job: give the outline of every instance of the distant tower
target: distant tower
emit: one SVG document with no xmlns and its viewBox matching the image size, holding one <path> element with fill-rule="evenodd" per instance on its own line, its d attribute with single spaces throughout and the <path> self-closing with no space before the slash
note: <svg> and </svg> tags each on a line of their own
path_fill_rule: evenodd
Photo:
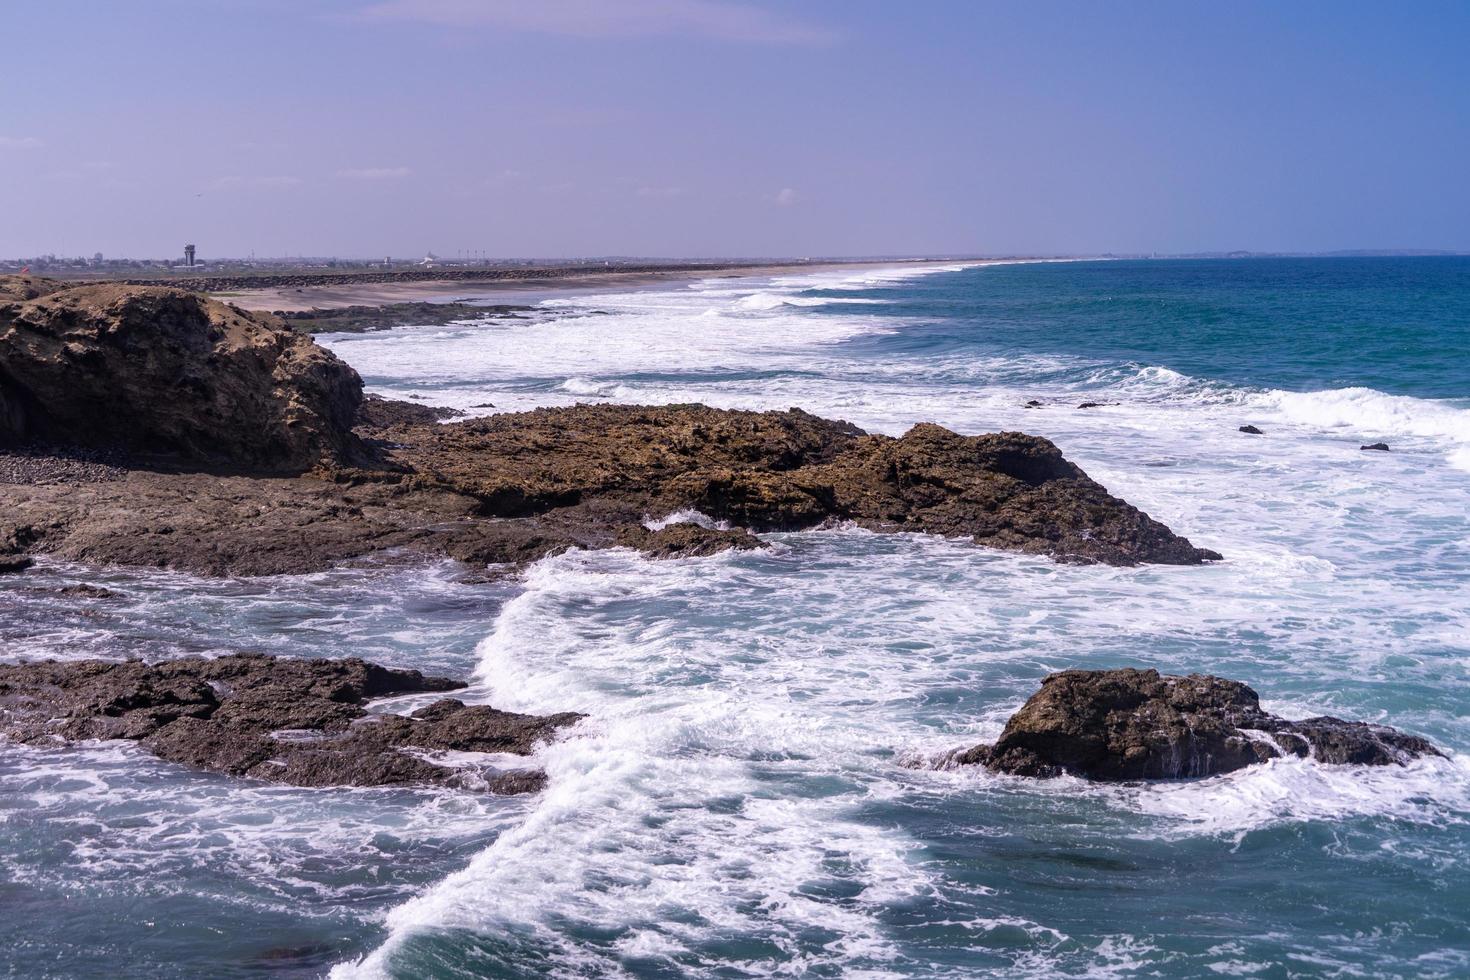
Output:
<svg viewBox="0 0 1470 980">
<path fill-rule="evenodd" d="M 186 244 L 185 249 L 185 264 L 192 268 L 195 264 L 195 245 L 191 244 Z"/>
</svg>

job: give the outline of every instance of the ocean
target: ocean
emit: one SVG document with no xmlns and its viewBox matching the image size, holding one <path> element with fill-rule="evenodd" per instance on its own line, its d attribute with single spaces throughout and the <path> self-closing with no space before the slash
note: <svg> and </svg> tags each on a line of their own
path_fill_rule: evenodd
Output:
<svg viewBox="0 0 1470 980">
<path fill-rule="evenodd" d="M 1226 561 L 1202 567 L 1081 567 L 919 535 L 880 535 L 849 527 L 767 536 L 771 549 L 657 563 L 627 551 L 575 552 L 539 561 L 519 579 L 472 585 L 449 563 L 355 563 L 311 576 L 226 580 L 50 563 L 0 582 L 0 648 L 6 658 L 159 656 L 251 650 L 306 656 L 347 656 L 475 678 L 470 696 L 513 711 L 586 711 L 590 720 L 537 756 L 551 783 L 538 797 L 493 798 L 448 791 L 294 789 L 188 771 L 116 742 L 63 750 L 0 745 L 0 964 L 22 977 L 925 977 L 1470 976 L 1470 257 L 1047 262 L 832 270 L 546 300 L 534 316 L 320 337 L 380 394 L 484 413 L 581 402 L 670 403 L 811 411 L 892 435 L 927 420 L 967 433 L 1017 429 L 1050 437 L 1097 481 Z M 1048 671 L 1116 665 L 1214 673 L 1253 684 L 1269 711 L 1379 721 L 1433 739 L 1450 757 L 1370 770 L 1286 758 L 1206 780 L 1129 785 L 1022 779 L 935 765 L 947 750 L 991 740 Z M 112 604 L 62 598 L 32 587 L 87 581 L 124 593 Z"/>
</svg>

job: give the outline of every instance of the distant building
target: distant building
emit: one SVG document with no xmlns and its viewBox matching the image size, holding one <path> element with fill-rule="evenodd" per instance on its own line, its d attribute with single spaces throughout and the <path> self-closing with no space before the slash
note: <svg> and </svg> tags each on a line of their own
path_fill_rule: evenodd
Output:
<svg viewBox="0 0 1470 980">
<path fill-rule="evenodd" d="M 192 268 L 196 264 L 195 259 L 195 245 L 187 243 L 184 249 L 185 257 L 185 265 Z"/>
</svg>

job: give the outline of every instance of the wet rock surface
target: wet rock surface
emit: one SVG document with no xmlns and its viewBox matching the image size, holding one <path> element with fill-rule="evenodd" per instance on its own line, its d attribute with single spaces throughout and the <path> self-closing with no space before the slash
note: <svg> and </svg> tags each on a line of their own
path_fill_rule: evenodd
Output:
<svg viewBox="0 0 1470 980">
<path fill-rule="evenodd" d="M 395 327 L 441 325 L 463 320 L 520 318 L 536 309 L 525 305 L 484 305 L 461 302 L 405 302 L 371 306 L 354 306 L 325 309 L 295 310 L 278 310 L 273 314 L 295 330 L 310 334 L 332 332 L 370 332 L 390 329 Z"/>
<path fill-rule="evenodd" d="M 49 555 L 82 563 L 164 567 L 210 575 L 305 573 L 345 559 L 389 551 L 446 556 L 474 564 L 513 567 L 570 548 L 634 547 L 658 558 L 760 546 L 753 533 L 809 529 L 846 521 L 880 532 L 925 532 L 1074 562 L 1195 564 L 1221 557 L 1186 540 L 1099 486 L 1046 439 L 1015 432 L 966 437 L 926 423 L 895 439 L 801 412 L 726 411 L 700 406 L 577 406 L 446 422 L 446 409 L 360 396 L 359 379 L 345 364 L 284 326 L 178 290 L 99 286 L 59 290 L 0 306 L 1 387 L 26 394 L 24 425 L 54 439 L 119 440 L 89 456 L 70 448 L 0 453 L 7 508 L 0 515 L 0 555 Z M 691 508 L 733 527 L 718 533 L 694 526 L 650 532 L 643 522 Z M 6 279 L 0 295 L 21 295 L 48 286 Z M 197 461 L 232 454 L 234 470 L 207 470 Z M 198 384 L 179 394 L 173 370 L 182 365 Z M 62 398 L 63 378 L 76 376 L 79 395 Z M 125 393 L 108 402 L 100 390 L 108 379 Z M 102 414 L 127 430 L 87 427 Z M 75 342 L 90 352 L 77 361 L 63 349 Z M 308 473 L 276 472 L 312 461 Z"/>
<path fill-rule="evenodd" d="M 584 716 L 570 712 L 547 716 L 521 715 L 445 697 L 408 715 L 370 714 L 365 703 L 389 696 L 453 691 L 465 687 L 463 682 L 378 666 L 358 659 L 315 660 L 239 654 L 211 659 L 191 658 L 160 662 L 55 661 L 0 665 L 0 734 L 24 744 L 43 745 L 93 739 L 135 740 L 161 759 L 211 771 L 306 787 L 436 785 L 503 793 L 536 791 L 544 784 L 544 774 L 531 770 L 496 771 L 436 763 L 430 754 L 441 751 L 526 754 Z"/>
<path fill-rule="evenodd" d="M 742 529 L 722 529 L 708 528 L 694 523 L 680 522 L 655 530 L 636 525 L 628 526 L 619 532 L 617 541 L 619 545 L 636 549 L 653 558 L 668 558 L 706 556 L 729 550 L 758 550 L 768 546 L 753 534 Z"/>
<path fill-rule="evenodd" d="M 1382 726 L 1326 716 L 1291 722 L 1262 710 L 1255 690 L 1242 683 L 1207 675 L 1173 676 L 1129 668 L 1103 671 L 1071 670 L 1047 675 L 1038 691 L 1008 722 L 997 743 L 959 752 L 952 760 L 959 764 L 980 764 L 994 772 L 1033 777 L 1051 777 L 1066 774 L 1102 781 L 1193 778 L 1225 773 L 1282 756 L 1308 757 L 1327 764 L 1390 765 L 1441 752 L 1425 739 Z"/>
</svg>

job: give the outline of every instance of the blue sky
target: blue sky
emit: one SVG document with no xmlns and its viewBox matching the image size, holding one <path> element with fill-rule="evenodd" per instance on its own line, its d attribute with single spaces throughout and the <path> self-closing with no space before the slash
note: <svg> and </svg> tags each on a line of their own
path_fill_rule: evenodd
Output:
<svg viewBox="0 0 1470 980">
<path fill-rule="evenodd" d="M 664 255 L 1043 254 L 1244 249 L 1470 248 L 1470 4 L 1460 2 L 1116 3 L 854 0 L 312 0 L 7 0 L 6 95 L 0 130 L 0 257 L 43 253 L 173 256 L 190 240 L 206 255 L 486 253 L 493 256 Z"/>
</svg>

